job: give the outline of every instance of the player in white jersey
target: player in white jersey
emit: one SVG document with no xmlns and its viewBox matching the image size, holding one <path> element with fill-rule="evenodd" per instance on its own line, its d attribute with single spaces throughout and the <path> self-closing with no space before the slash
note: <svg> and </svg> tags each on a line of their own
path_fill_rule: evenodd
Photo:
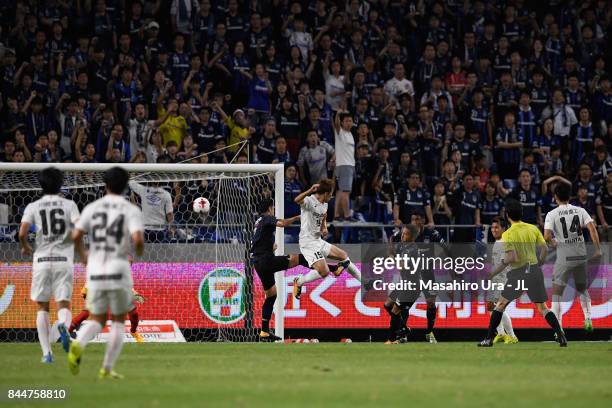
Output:
<svg viewBox="0 0 612 408">
<path fill-rule="evenodd" d="M 557 317 L 560 326 L 562 326 L 561 298 L 569 279 L 573 276 L 576 290 L 579 294 L 580 302 L 584 316 L 584 329 L 590 333 L 593 329 L 591 318 L 591 300 L 587 288 L 588 283 L 587 276 L 587 251 L 583 234 L 583 228 L 587 228 L 595 248 L 592 260 L 598 260 L 601 256 L 600 242 L 595 224 L 588 212 L 583 208 L 568 204 L 572 187 L 565 183 L 558 183 L 554 190 L 554 197 L 558 207 L 548 213 L 545 218 L 544 239 L 556 248 L 556 259 L 553 275 L 552 310 Z"/>
<path fill-rule="evenodd" d="M 90 320 L 78 330 L 76 340 L 71 342 L 68 358 L 69 368 L 74 375 L 78 373 L 83 348 L 103 329 L 109 309 L 112 317 L 112 323 L 102 368 L 99 373 L 99 378 L 123 378 L 112 369 L 121 351 L 124 335 L 126 313 L 133 308 L 133 285 L 129 257 L 130 248 L 133 243 L 136 254 L 140 256 L 144 250 L 144 231 L 141 210 L 123 197 L 129 177 L 126 171 L 118 167 L 113 167 L 105 172 L 106 195 L 85 207 L 72 235 L 78 252 L 87 264 L 87 308 L 90 313 Z M 85 234 L 89 234 L 89 254 L 85 251 L 82 239 Z"/>
<path fill-rule="evenodd" d="M 56 168 L 51 167 L 43 170 L 38 177 L 44 195 L 38 200 L 29 204 L 24 211 L 18 235 L 23 255 L 32 255 L 32 248 L 26 239 L 31 226 L 36 227 L 36 247 L 33 257 L 31 293 L 31 299 L 38 304 L 36 324 L 39 341 L 42 349 L 44 363 L 54 362 L 50 343 L 57 341 L 50 328 L 49 303 L 52 295 L 56 302 L 58 322 L 56 326 L 64 348 L 68 352 L 69 340 L 67 330 L 72 318 L 70 308 L 73 286 L 73 269 L 74 245 L 70 238 L 74 225 L 79 216 L 79 210 L 74 202 L 59 196 L 64 174 Z"/>
<path fill-rule="evenodd" d="M 499 217 L 495 217 L 491 222 L 491 234 L 496 241 L 493 246 L 492 251 L 493 270 L 496 270 L 503 262 L 505 255 L 505 251 L 502 239 L 502 235 L 506 228 L 505 222 Z M 507 312 L 503 311 L 501 322 L 497 328 L 498 333 L 493 340 L 494 344 L 502 341 L 508 344 L 513 344 L 518 343 L 518 339 L 514 333 L 511 320 Z M 487 311 L 493 311 L 497 302 L 501 296 L 501 290 L 494 289 L 487 291 Z M 500 273 L 495 275 L 491 280 L 494 284 L 506 284 L 507 280 L 507 273 L 512 269 L 508 264 Z"/>
<path fill-rule="evenodd" d="M 311 269 L 307 274 L 298 276 L 294 279 L 293 292 L 295 298 L 299 300 L 302 286 L 306 283 L 326 277 L 330 271 L 329 267 L 325 260 L 326 257 L 339 260 L 338 269 L 334 274 L 338 275 L 345 269 L 355 278 L 361 281 L 361 273 L 351 261 L 345 251 L 321 239 L 327 234 L 326 218 L 329 202 L 332 196 L 333 182 L 328 179 L 324 179 L 299 195 L 294 200 L 301 208 L 301 224 L 299 238 L 300 250 Z"/>
</svg>

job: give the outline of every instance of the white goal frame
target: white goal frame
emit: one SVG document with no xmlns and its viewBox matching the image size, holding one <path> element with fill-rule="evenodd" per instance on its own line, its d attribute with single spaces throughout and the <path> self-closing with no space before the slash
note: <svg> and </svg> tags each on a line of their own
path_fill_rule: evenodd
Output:
<svg viewBox="0 0 612 408">
<path fill-rule="evenodd" d="M 40 171 L 46 168 L 55 167 L 65 172 L 103 172 L 112 167 L 120 167 L 129 172 L 137 172 L 144 173 L 149 172 L 162 173 L 205 172 L 224 173 L 265 172 L 274 173 L 274 194 L 275 216 L 279 219 L 284 218 L 284 164 L 183 164 L 123 163 L 118 164 L 114 163 L 0 163 L 0 172 L 5 171 L 25 172 Z M 286 300 L 286 287 L 284 271 L 275 273 L 275 280 L 277 292 L 277 298 L 274 306 L 275 320 L 275 334 L 284 340 L 284 307 Z M 284 255 L 284 233 L 282 228 L 277 227 L 275 241 L 277 246 L 276 255 Z"/>
</svg>

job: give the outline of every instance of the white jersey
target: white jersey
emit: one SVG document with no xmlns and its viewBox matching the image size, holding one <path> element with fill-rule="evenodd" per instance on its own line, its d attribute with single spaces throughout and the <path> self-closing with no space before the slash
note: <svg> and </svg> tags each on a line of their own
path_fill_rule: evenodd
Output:
<svg viewBox="0 0 612 408">
<path fill-rule="evenodd" d="M 587 255 L 583 233 L 583 229 L 589 223 L 594 221 L 585 209 L 569 204 L 559 206 L 546 214 L 544 230 L 551 230 L 557 243 L 557 263 L 577 261 L 584 261 Z"/>
<path fill-rule="evenodd" d="M 494 243 L 492 250 L 492 254 L 493 268 L 495 269 L 502 264 L 502 260 L 504 259 L 505 255 L 504 243 L 500 239 Z M 511 266 L 507 265 L 499 274 L 493 277 L 492 281 L 496 283 L 505 283 L 507 279 L 507 274 L 510 269 L 511 271 Z"/>
<path fill-rule="evenodd" d="M 304 199 L 301 205 L 301 219 L 300 217 L 301 224 L 299 238 L 299 242 L 300 246 L 315 241 L 319 241 L 321 238 L 321 227 L 327 213 L 328 205 L 327 203 L 322 203 L 317 200 L 313 194 Z"/>
<path fill-rule="evenodd" d="M 340 128 L 339 131 L 334 131 L 335 137 L 335 145 L 336 163 L 336 167 L 341 166 L 355 166 L 355 141 L 353 136 L 351 132 Z"/>
<path fill-rule="evenodd" d="M 132 279 L 128 257 L 131 247 L 131 236 L 134 232 L 143 231 L 142 214 L 138 207 L 132 204 L 123 197 L 116 195 L 107 195 L 102 198 L 88 205 L 84 210 L 76 225 L 76 229 L 83 231 L 88 234 L 89 242 L 89 252 L 87 270 L 87 288 L 92 289 L 120 289 L 132 287 Z"/>
<path fill-rule="evenodd" d="M 58 195 L 45 195 L 38 200 L 27 205 L 22 218 L 22 223 L 27 223 L 36 227 L 36 248 L 34 254 L 34 262 L 55 261 L 72 263 L 74 258 L 74 246 L 70 236 L 79 216 L 79 211 L 77 206 L 74 201 L 63 198 Z"/>
<path fill-rule="evenodd" d="M 167 219 L 167 214 L 173 213 L 173 205 L 172 198 L 169 192 L 158 186 L 146 186 L 130 180 L 129 185 L 130 189 L 140 197 L 143 219 L 146 220 L 145 226 L 147 230 L 162 231 L 166 229 Z"/>
</svg>

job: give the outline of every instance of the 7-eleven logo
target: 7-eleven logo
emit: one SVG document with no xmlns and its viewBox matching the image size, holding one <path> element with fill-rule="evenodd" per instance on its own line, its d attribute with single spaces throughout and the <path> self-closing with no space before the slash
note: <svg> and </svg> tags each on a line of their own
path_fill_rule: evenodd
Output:
<svg viewBox="0 0 612 408">
<path fill-rule="evenodd" d="M 217 323 L 224 324 L 229 324 L 234 323 L 242 319 L 245 313 L 244 294 L 245 279 L 243 275 L 237 270 L 233 268 L 216 268 L 204 277 L 200 285 L 199 292 L 199 299 L 202 310 L 209 319 Z"/>
</svg>

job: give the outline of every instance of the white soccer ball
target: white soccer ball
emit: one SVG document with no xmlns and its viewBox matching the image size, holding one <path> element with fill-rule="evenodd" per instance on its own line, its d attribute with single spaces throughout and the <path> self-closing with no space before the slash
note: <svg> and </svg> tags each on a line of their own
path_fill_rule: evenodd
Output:
<svg viewBox="0 0 612 408">
<path fill-rule="evenodd" d="M 199 197 L 193 201 L 193 208 L 194 212 L 207 214 L 210 210 L 210 203 L 207 199 L 203 197 Z"/>
</svg>

